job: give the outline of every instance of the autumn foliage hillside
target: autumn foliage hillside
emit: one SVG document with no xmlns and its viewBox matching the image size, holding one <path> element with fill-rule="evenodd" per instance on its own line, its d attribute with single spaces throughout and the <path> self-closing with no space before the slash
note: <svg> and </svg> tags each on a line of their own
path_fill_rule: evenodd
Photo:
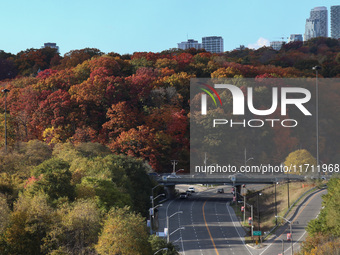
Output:
<svg viewBox="0 0 340 255">
<path fill-rule="evenodd" d="M 154 236 L 149 239 L 145 218 L 149 213 L 151 188 L 157 186 L 146 173 L 154 171 L 171 172 L 171 159 L 179 160 L 177 169 L 189 170 L 189 110 L 190 78 L 226 77 L 235 78 L 285 78 L 315 77 L 312 66 L 321 65 L 320 77 L 340 77 L 340 41 L 327 38 L 317 38 L 304 43 L 297 42 L 284 45 L 280 52 L 266 47 L 255 50 L 246 49 L 217 54 L 193 50 L 169 50 L 158 53 L 137 52 L 131 55 L 105 54 L 99 50 L 89 48 L 71 51 L 62 56 L 54 49 L 49 48 L 24 50 L 15 55 L 0 50 L 0 86 L 9 90 L 8 94 L 0 93 L 0 254 L 153 254 L 161 248 L 168 248 L 167 254 L 178 254 L 175 247 Z M 234 149 L 241 140 L 250 142 L 246 150 L 252 154 L 254 164 L 270 159 L 279 164 L 294 150 L 314 144 L 315 129 L 308 123 L 301 123 L 301 128 L 291 131 L 281 127 L 247 132 L 247 136 L 229 132 L 230 139 L 226 145 L 228 156 L 244 162 L 243 148 L 239 151 Z M 325 104 L 320 108 L 320 158 L 324 163 L 339 162 L 340 119 L 338 107 L 340 95 L 337 88 L 330 87 L 319 99 Z M 270 98 L 270 84 L 256 87 L 257 96 L 263 99 Z M 7 152 L 5 148 L 5 112 L 7 119 Z M 154 189 L 155 196 L 164 192 L 160 189 Z M 329 210 L 331 218 L 333 207 L 332 203 Z"/>
<path fill-rule="evenodd" d="M 82 142 L 98 142 L 107 146 L 116 154 L 124 154 L 140 158 L 148 162 L 158 172 L 168 172 L 171 166 L 169 159 L 180 159 L 180 168 L 188 168 L 188 139 L 189 89 L 190 77 L 314 77 L 311 67 L 317 64 L 322 67 L 320 74 L 325 77 L 340 77 L 340 41 L 328 38 L 317 38 L 305 43 L 297 42 L 286 44 L 279 52 L 265 47 L 255 50 L 246 49 L 217 55 L 191 49 L 186 51 L 170 50 L 159 53 L 138 52 L 131 55 L 120 55 L 115 53 L 103 54 L 100 50 L 87 48 L 68 52 L 62 57 L 52 48 L 36 49 L 29 49 L 14 55 L 0 51 L 1 71 L 6 70 L 10 76 L 6 77 L 5 73 L 0 77 L 2 81 L 1 86 L 10 90 L 7 97 L 9 147 L 14 148 L 20 142 L 35 139 L 41 140 L 52 146 L 58 143 L 70 142 L 76 144 Z M 0 102 L 2 110 L 0 140 L 4 146 L 4 94 L 1 94 Z M 282 159 L 291 151 L 284 151 Z"/>
</svg>

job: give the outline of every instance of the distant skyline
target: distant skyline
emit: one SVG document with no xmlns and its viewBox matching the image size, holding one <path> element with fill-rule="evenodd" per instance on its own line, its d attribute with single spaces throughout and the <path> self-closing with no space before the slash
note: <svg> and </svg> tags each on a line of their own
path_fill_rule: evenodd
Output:
<svg viewBox="0 0 340 255">
<path fill-rule="evenodd" d="M 204 36 L 222 36 L 224 40 L 224 51 L 230 51 L 242 45 L 255 48 L 266 45 L 271 41 L 281 40 L 282 37 L 288 38 L 292 34 L 304 34 L 306 21 L 312 8 L 320 6 L 327 6 L 330 27 L 330 6 L 340 5 L 339 0 L 288 0 L 284 2 L 264 0 L 255 1 L 251 0 L 236 1 L 216 0 L 208 2 L 201 0 L 175 0 L 171 1 L 159 0 L 147 0 L 143 1 L 131 0 L 122 1 L 118 0 L 99 0 L 95 1 L 85 0 L 76 0 L 68 1 L 64 0 L 52 1 L 33 0 L 29 1 L 18 0 L 16 1 L 2 1 L 1 6 L 2 12 L 0 16 L 1 26 L 0 31 L 1 35 L 0 49 L 14 54 L 29 48 L 40 48 L 47 42 L 56 42 L 62 55 L 69 51 L 88 47 L 97 48 L 103 52 L 116 52 L 120 54 L 132 53 L 138 51 L 147 51 L 158 52 L 177 47 L 177 43 L 191 39 L 201 41 Z"/>
</svg>

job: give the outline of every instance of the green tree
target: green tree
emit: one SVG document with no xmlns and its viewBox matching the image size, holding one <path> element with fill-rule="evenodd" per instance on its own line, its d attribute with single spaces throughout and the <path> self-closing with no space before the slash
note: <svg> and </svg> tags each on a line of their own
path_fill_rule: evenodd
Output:
<svg viewBox="0 0 340 255">
<path fill-rule="evenodd" d="M 54 222 L 51 226 L 50 231 L 46 234 L 46 238 L 43 239 L 44 242 L 42 246 L 43 252 L 46 254 L 94 254 L 93 244 L 97 243 L 101 220 L 101 213 L 94 200 L 83 200 L 81 199 L 70 205 L 64 203 L 57 211 L 55 219 L 54 217 Z"/>
<path fill-rule="evenodd" d="M 340 178 L 334 178 L 333 176 L 327 184 L 328 188 L 328 193 L 323 196 L 323 208 L 320 213 L 316 219 L 312 220 L 308 223 L 307 230 L 310 235 L 314 235 L 317 233 L 321 233 L 325 235 L 331 235 L 335 236 L 340 237 L 340 210 L 339 212 L 340 204 Z"/>
<path fill-rule="evenodd" d="M 66 162 L 60 159 L 56 158 L 52 158 L 45 161 L 41 164 L 36 167 L 32 170 L 32 174 L 35 178 L 39 179 L 30 186 L 26 188 L 34 194 L 37 190 L 42 190 L 49 196 L 52 201 L 64 197 L 66 197 L 73 201 L 74 197 L 74 187 L 71 183 L 72 174 L 69 169 L 70 165 Z"/>
<path fill-rule="evenodd" d="M 23 183 L 19 176 L 16 174 L 0 173 L 0 195 L 1 195 L 5 198 L 6 198 L 8 204 L 12 209 L 13 203 L 18 197 L 18 195 L 20 191 L 23 187 Z"/>
<path fill-rule="evenodd" d="M 86 177 L 82 179 L 82 183 L 77 186 L 76 190 L 77 198 L 98 198 L 98 206 L 108 212 L 113 206 L 123 207 L 127 205 L 130 206 L 132 205 L 130 196 L 109 179 L 104 180 L 93 178 Z"/>
<path fill-rule="evenodd" d="M 44 161 L 52 157 L 52 152 L 49 146 L 45 143 L 41 141 L 37 140 L 31 140 L 26 143 L 23 144 L 23 148 L 28 165 L 35 166 L 40 164 Z"/>
<path fill-rule="evenodd" d="M 99 236 L 98 243 L 95 247 L 98 254 L 114 255 L 118 254 L 123 255 L 148 255 L 152 254 L 150 244 L 148 241 L 148 234 L 144 218 L 141 215 L 131 212 L 128 207 L 122 208 L 113 208 L 109 213 L 104 223 L 103 230 Z"/>
<path fill-rule="evenodd" d="M 303 149 L 299 150 L 297 150 L 289 154 L 287 158 L 286 159 L 285 164 L 289 169 L 291 165 L 292 166 L 290 172 L 292 174 L 297 174 L 302 175 L 309 174 L 313 174 L 313 168 L 315 173 L 317 171 L 316 166 L 316 160 L 307 150 Z"/>
<path fill-rule="evenodd" d="M 2 195 L 0 194 L 0 229 L 0 236 L 1 236 L 8 225 L 9 224 L 10 214 L 11 212 L 7 204 L 7 202 L 6 198 Z"/>
<path fill-rule="evenodd" d="M 48 196 L 41 191 L 33 196 L 27 193 L 21 194 L 15 203 L 13 213 L 11 214 L 9 227 L 6 230 L 4 237 L 9 254 L 41 254 L 40 245 L 42 244 L 42 240 L 45 236 L 49 228 L 53 218 L 53 210 L 48 203 Z"/>
<path fill-rule="evenodd" d="M 112 163 L 110 168 L 112 175 L 112 180 L 119 186 L 124 187 L 127 192 L 130 196 L 132 198 L 133 210 L 141 213 L 145 216 L 150 204 L 150 194 L 153 184 L 147 173 L 151 170 L 150 166 L 143 162 L 142 160 L 127 156 L 121 155 L 110 155 L 104 159 Z"/>
</svg>

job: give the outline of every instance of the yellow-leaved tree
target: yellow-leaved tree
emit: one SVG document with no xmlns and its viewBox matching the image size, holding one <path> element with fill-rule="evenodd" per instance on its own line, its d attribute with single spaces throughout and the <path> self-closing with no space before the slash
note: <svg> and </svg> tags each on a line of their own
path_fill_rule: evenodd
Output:
<svg viewBox="0 0 340 255">
<path fill-rule="evenodd" d="M 152 254 L 150 244 L 148 241 L 148 235 L 145 222 L 141 215 L 130 211 L 129 207 L 122 208 L 115 208 L 111 209 L 104 223 L 103 230 L 98 239 L 98 243 L 95 247 L 97 252 L 100 254 L 115 255 L 115 254 L 128 255 L 134 254 L 135 255 L 147 255 Z"/>
<path fill-rule="evenodd" d="M 308 151 L 304 149 L 300 149 L 290 153 L 286 159 L 285 164 L 289 171 L 289 173 L 294 174 L 302 175 L 311 174 L 313 175 L 313 173 L 317 174 L 318 172 L 317 168 L 316 167 L 316 160 Z"/>
</svg>

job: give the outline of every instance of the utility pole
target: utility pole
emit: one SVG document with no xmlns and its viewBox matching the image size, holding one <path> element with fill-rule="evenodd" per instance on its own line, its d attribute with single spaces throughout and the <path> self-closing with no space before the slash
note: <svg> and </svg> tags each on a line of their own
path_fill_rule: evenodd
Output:
<svg viewBox="0 0 340 255">
<path fill-rule="evenodd" d="M 318 103 L 319 99 L 318 82 L 318 70 L 322 69 L 321 68 L 320 66 L 315 66 L 311 69 L 315 70 L 316 74 L 316 157 L 317 163 L 316 161 L 318 174 L 319 176 L 319 180 L 320 178 L 321 172 L 319 168 L 319 110 Z"/>
</svg>

